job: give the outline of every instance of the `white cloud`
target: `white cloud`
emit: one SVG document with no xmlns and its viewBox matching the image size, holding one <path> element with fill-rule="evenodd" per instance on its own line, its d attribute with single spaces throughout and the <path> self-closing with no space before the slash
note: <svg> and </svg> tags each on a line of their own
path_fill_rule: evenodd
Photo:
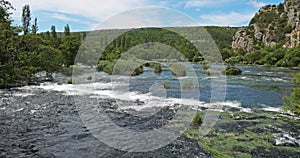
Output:
<svg viewBox="0 0 300 158">
<path fill-rule="evenodd" d="M 57 12 L 71 14 L 79 15 L 93 20 L 102 21 L 110 17 L 110 16 L 126 10 L 142 6 L 148 3 L 146 0 L 111 0 L 107 1 L 91 0 L 71 0 L 73 1 L 65 0 L 11 0 L 13 6 L 17 9 L 15 15 L 14 13 L 14 18 L 19 18 L 21 14 L 21 8 L 26 4 L 30 4 L 31 10 L 36 11 L 44 11 Z"/>
<path fill-rule="evenodd" d="M 224 5 L 222 4 L 232 2 L 235 0 L 186 0 L 188 1 L 183 1 L 179 3 L 184 3 L 184 7 L 187 8 L 191 8 L 206 7 L 214 6 L 219 5 Z"/>
<path fill-rule="evenodd" d="M 249 2 L 253 7 L 260 8 L 266 5 L 266 4 L 262 2 L 258 2 L 257 0 L 250 0 L 250 2 Z"/>
<path fill-rule="evenodd" d="M 158 7 L 141 7 L 143 8 L 139 8 L 128 11 L 121 14 L 116 15 L 105 21 L 100 25 L 93 29 L 99 29 L 126 28 L 130 28 L 151 27 L 165 27 L 186 26 L 194 26 L 199 24 L 180 12 L 170 9 Z"/>
<path fill-rule="evenodd" d="M 232 12 L 228 14 L 218 14 L 204 15 L 200 16 L 201 25 L 213 25 L 230 26 L 234 26 L 247 25 L 248 21 L 254 16 L 254 13 L 248 13 L 244 14 L 235 12 Z"/>
<path fill-rule="evenodd" d="M 71 18 L 67 16 L 64 14 L 59 13 L 55 13 L 51 15 L 51 17 L 59 20 L 68 21 L 79 22 L 80 20 L 79 19 Z"/>
</svg>

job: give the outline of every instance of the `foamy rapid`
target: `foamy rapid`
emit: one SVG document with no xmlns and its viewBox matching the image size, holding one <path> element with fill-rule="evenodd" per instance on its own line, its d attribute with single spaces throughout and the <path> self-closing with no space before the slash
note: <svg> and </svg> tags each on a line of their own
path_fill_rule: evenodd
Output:
<svg viewBox="0 0 300 158">
<path fill-rule="evenodd" d="M 191 106 L 193 109 L 200 110 L 201 108 L 205 108 L 214 111 L 224 112 L 224 108 L 223 107 L 240 109 L 240 111 L 247 112 L 251 112 L 251 108 L 243 108 L 240 102 L 236 101 L 227 101 L 221 102 L 207 103 L 195 99 L 185 98 L 167 98 L 166 95 L 156 95 L 151 92 L 143 94 L 137 92 L 118 90 L 121 88 L 114 88 L 117 87 L 125 86 L 127 85 L 121 82 L 112 84 L 111 82 L 106 83 L 102 83 L 98 82 L 99 83 L 90 83 L 74 85 L 70 84 L 65 84 L 59 85 L 55 83 L 45 83 L 39 86 L 30 86 L 20 88 L 22 89 L 38 89 L 51 90 L 63 92 L 63 95 L 81 95 L 88 96 L 92 99 L 113 99 L 118 100 L 138 102 L 136 105 L 119 105 L 119 109 L 133 109 L 139 111 L 146 108 L 159 107 L 172 106 L 176 104 Z M 143 104 L 137 104 L 141 102 Z"/>
</svg>

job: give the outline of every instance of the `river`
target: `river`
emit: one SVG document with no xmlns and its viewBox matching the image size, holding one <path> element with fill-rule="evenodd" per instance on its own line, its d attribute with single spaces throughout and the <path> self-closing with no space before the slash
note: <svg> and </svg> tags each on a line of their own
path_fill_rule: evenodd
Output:
<svg viewBox="0 0 300 158">
<path fill-rule="evenodd" d="M 121 127 L 128 128 L 138 131 L 148 131 L 163 126 L 174 116 L 174 109 L 179 104 L 194 104 L 194 106 L 207 107 L 211 106 L 210 99 L 211 86 L 213 78 L 202 71 L 200 64 L 192 64 L 192 71 L 196 72 L 196 77 L 199 86 L 180 85 L 179 78 L 173 75 L 168 68 L 164 68 L 161 74 L 156 74 L 149 68 L 145 68 L 144 73 L 138 76 L 131 77 L 119 76 L 111 76 L 101 72 L 83 74 L 83 79 L 91 76 L 96 79 L 90 80 L 85 80 L 84 84 L 74 85 L 66 84 L 68 78 L 61 75 L 56 76 L 58 82 L 52 83 L 43 83 L 38 86 L 29 86 L 0 91 L 0 121 L 1 125 L 0 136 L 0 156 L 15 157 L 67 157 L 134 157 L 179 157 L 208 157 L 212 156 L 198 146 L 197 142 L 180 136 L 168 145 L 152 151 L 133 153 L 112 148 L 100 142 L 88 126 L 82 116 L 78 114 L 78 101 L 85 104 L 94 103 L 101 105 L 105 113 Z M 250 113 L 253 108 L 260 108 L 265 110 L 274 111 L 280 110 L 282 103 L 282 97 L 289 94 L 293 86 L 292 81 L 293 75 L 299 71 L 285 68 L 254 66 L 238 66 L 244 73 L 239 76 L 227 76 L 225 100 L 214 104 L 221 104 L 226 107 L 233 107 Z M 183 98 L 182 92 L 199 92 L 197 99 Z M 139 146 L 143 144 L 138 144 L 131 147 Z M 218 68 L 218 64 L 212 67 Z M 130 147 L 130 143 L 125 145 Z"/>
</svg>

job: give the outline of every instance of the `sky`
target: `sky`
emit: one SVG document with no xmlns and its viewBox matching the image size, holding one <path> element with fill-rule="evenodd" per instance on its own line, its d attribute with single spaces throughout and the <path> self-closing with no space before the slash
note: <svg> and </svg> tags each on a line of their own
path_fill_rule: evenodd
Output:
<svg viewBox="0 0 300 158">
<path fill-rule="evenodd" d="M 64 28 L 68 23 L 72 31 L 86 31 L 93 30 L 98 25 L 104 22 L 111 17 L 128 10 L 152 6 L 153 7 L 158 7 L 169 8 L 185 15 L 189 17 L 198 23 L 203 26 L 211 25 L 222 26 L 243 26 L 247 25 L 251 19 L 259 9 L 261 7 L 268 4 L 278 4 L 283 2 L 283 0 L 82 0 L 8 0 L 16 9 L 13 13 L 12 17 L 15 25 L 21 25 L 21 13 L 22 7 L 27 3 L 30 7 L 33 20 L 36 16 L 38 20 L 39 32 L 43 32 L 49 30 L 52 25 L 56 26 L 57 31 L 63 31 Z M 168 16 L 163 14 L 157 16 Z"/>
</svg>

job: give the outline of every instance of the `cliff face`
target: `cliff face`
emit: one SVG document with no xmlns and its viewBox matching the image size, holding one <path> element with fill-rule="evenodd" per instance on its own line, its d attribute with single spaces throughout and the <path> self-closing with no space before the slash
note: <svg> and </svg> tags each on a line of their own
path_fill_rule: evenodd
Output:
<svg viewBox="0 0 300 158">
<path fill-rule="evenodd" d="M 251 50 L 259 49 L 265 46 L 273 46 L 278 44 L 282 44 L 284 48 L 285 47 L 294 47 L 300 44 L 300 0 L 285 0 L 285 2 L 276 6 L 277 5 L 270 5 L 262 7 L 255 15 L 251 21 L 248 27 L 242 28 L 236 32 L 235 36 L 233 37 L 232 48 L 235 49 L 241 48 L 248 52 L 253 51 Z"/>
</svg>

